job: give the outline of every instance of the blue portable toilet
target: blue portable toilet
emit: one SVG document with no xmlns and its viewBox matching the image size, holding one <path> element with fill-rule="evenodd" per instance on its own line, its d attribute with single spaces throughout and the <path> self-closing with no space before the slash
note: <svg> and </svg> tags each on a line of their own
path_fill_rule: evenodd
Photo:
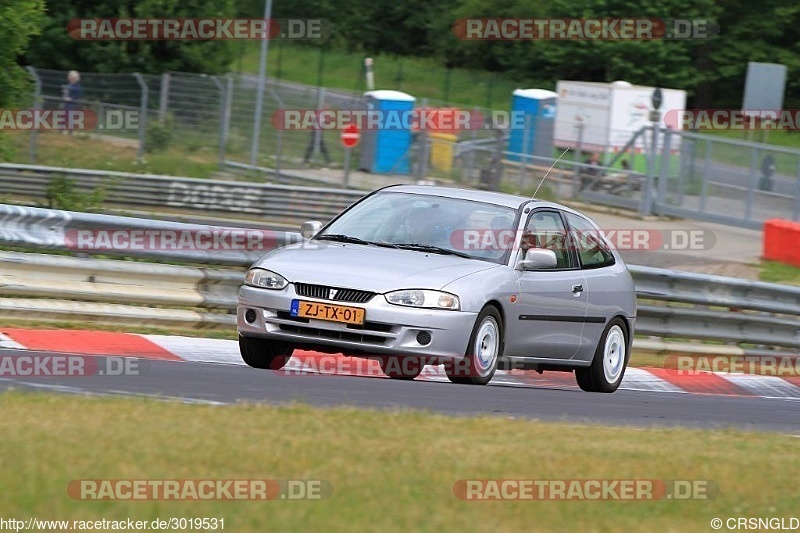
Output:
<svg viewBox="0 0 800 533">
<path fill-rule="evenodd" d="M 508 144 L 509 160 L 520 161 L 520 154 L 551 158 L 553 153 L 553 147 L 557 93 L 552 91 L 541 89 L 518 89 L 513 92 L 511 129 Z M 519 114 L 523 116 L 515 119 Z"/>
<path fill-rule="evenodd" d="M 361 133 L 361 151 L 359 169 L 375 173 L 409 174 L 411 167 L 410 163 L 412 142 L 412 132 L 410 127 L 412 112 L 414 108 L 415 98 L 403 92 L 392 90 L 373 90 L 365 93 L 367 107 L 367 111 L 380 111 L 383 127 L 375 129 L 365 127 Z"/>
</svg>

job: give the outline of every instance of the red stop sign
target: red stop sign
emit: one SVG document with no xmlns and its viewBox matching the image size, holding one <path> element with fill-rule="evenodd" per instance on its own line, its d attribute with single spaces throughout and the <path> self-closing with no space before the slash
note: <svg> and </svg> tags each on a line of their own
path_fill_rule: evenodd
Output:
<svg viewBox="0 0 800 533">
<path fill-rule="evenodd" d="M 360 139 L 360 135 L 359 128 L 354 124 L 348 124 L 342 131 L 340 137 L 342 145 L 346 148 L 351 148 L 358 144 Z"/>
</svg>

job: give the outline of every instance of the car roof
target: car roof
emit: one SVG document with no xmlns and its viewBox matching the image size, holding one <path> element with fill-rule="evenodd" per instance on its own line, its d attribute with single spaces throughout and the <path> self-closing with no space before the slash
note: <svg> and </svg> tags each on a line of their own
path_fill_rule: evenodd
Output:
<svg viewBox="0 0 800 533">
<path fill-rule="evenodd" d="M 453 198 L 485 202 L 516 209 L 525 204 L 533 202 L 541 206 L 554 207 L 572 212 L 573 210 L 565 206 L 553 202 L 540 200 L 524 196 L 498 192 L 429 185 L 393 185 L 381 189 L 396 192 L 433 195 Z"/>
<path fill-rule="evenodd" d="M 521 205 L 531 200 L 531 198 L 496 192 L 428 185 L 394 185 L 382 189 L 394 192 L 434 195 L 452 198 L 485 202 L 517 209 Z"/>
</svg>

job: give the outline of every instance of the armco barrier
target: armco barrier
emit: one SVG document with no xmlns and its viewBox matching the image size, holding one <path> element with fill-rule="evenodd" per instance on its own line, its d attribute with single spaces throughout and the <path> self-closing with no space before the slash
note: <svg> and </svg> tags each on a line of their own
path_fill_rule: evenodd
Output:
<svg viewBox="0 0 800 533">
<path fill-rule="evenodd" d="M 108 215 L 84 213 L 0 204 L 0 244 L 30 248 L 144 258 L 172 262 L 224 265 L 245 265 L 253 262 L 268 250 L 300 241 L 300 235 L 295 233 L 265 230 L 256 230 L 174 222 Z M 191 240 L 182 246 L 177 242 L 172 246 L 150 246 L 144 243 L 137 249 L 136 236 L 148 234 L 147 232 L 177 237 L 188 236 Z M 112 238 L 122 236 L 134 239 L 130 248 L 120 247 L 93 247 L 92 243 L 105 244 L 98 236 Z M 82 243 L 84 235 L 90 237 L 90 243 Z"/>
<path fill-rule="evenodd" d="M 210 269 L 139 262 L 11 252 L 0 252 L 0 317 L 9 319 L 70 320 L 109 324 L 130 324 L 169 327 L 233 326 L 236 318 L 230 313 L 236 304 L 236 293 L 244 278 L 244 269 L 234 270 Z"/>
<path fill-rule="evenodd" d="M 215 269 L 88 258 L 5 252 L 0 254 L 0 317 L 10 318 L 63 319 L 83 320 L 101 323 L 129 323 L 167 326 L 176 325 L 199 327 L 213 325 L 233 325 L 237 291 L 243 280 L 244 269 Z M 645 267 L 630 266 L 637 284 L 638 309 L 637 334 L 666 339 L 722 341 L 764 349 L 800 349 L 800 289 L 765 283 L 750 283 L 742 280 Z"/>
<path fill-rule="evenodd" d="M 765 222 L 764 227 L 764 251 L 763 255 L 765 259 L 771 260 L 800 267 L 800 223 L 781 219 L 770 219 Z"/>
<path fill-rule="evenodd" d="M 106 171 L 11 164 L 0 164 L 0 195 L 30 198 L 45 198 L 48 186 L 55 177 L 63 177 L 73 182 L 76 191 L 87 194 L 99 187 L 104 187 L 107 204 L 140 209 L 169 209 L 192 213 L 232 215 L 249 215 L 264 219 L 300 222 L 307 220 L 327 221 L 365 195 L 364 191 L 319 187 L 308 187 L 215 180 Z"/>
<path fill-rule="evenodd" d="M 638 308 L 637 333 L 666 338 L 715 340 L 758 346 L 800 349 L 800 287 L 796 287 L 734 278 L 633 265 L 629 265 L 636 287 Z"/>
<path fill-rule="evenodd" d="M 113 322 L 130 320 L 140 323 L 162 324 L 233 324 L 237 290 L 242 282 L 245 268 L 267 249 L 256 250 L 119 250 L 101 251 L 105 255 L 117 254 L 137 258 L 204 265 L 197 267 L 67 256 L 7 252 L 0 254 L 0 316 L 30 316 L 39 318 L 68 317 Z M 628 265 L 636 283 L 638 306 L 637 334 L 666 339 L 723 341 L 760 349 L 778 348 L 800 350 L 800 287 L 633 265 Z M 0 205 L 0 243 L 48 250 L 75 251 L 68 238 L 76 229 L 101 228 L 126 231 L 132 228 L 156 232 L 230 230 L 226 228 L 23 207 Z M 296 233 L 269 232 L 271 248 L 299 241 L 301 237 Z"/>
</svg>

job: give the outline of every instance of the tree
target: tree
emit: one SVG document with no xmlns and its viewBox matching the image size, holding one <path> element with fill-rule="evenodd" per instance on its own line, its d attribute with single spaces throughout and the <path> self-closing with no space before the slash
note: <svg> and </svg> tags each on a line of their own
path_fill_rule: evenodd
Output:
<svg viewBox="0 0 800 533">
<path fill-rule="evenodd" d="M 545 88 L 553 88 L 556 81 L 563 79 L 604 82 L 623 80 L 636 84 L 656 85 L 687 90 L 691 94 L 695 88 L 713 75 L 711 71 L 695 68 L 699 52 L 708 42 L 703 40 L 549 40 L 527 41 L 511 41 L 461 42 L 452 53 L 470 66 L 502 71 L 521 81 Z M 712 0 L 664 0 L 648 7 L 637 1 L 625 0 L 554 0 L 545 4 L 521 0 L 505 0 L 499 13 L 497 4 L 491 0 L 465 0 L 459 12 L 460 17 L 519 17 L 603 19 L 657 18 L 662 19 L 679 18 L 715 20 L 719 10 Z"/>
<path fill-rule="evenodd" d="M 8 0 L 0 4 L 0 109 L 20 105 L 26 102 L 30 95 L 31 78 L 25 70 L 19 66 L 17 61 L 18 57 L 24 53 L 32 36 L 38 33 L 43 22 L 44 0 Z"/>
<path fill-rule="evenodd" d="M 64 70 L 73 69 L 92 72 L 136 72 L 157 74 L 168 71 L 198 72 L 215 74 L 227 71 L 235 56 L 234 41 L 217 40 L 201 41 L 83 41 L 74 39 L 64 30 L 70 20 L 78 18 L 185 18 L 208 17 L 232 18 L 237 14 L 232 0 L 57 0 L 48 0 L 49 13 L 42 35 L 32 42 L 26 60 L 37 67 Z"/>
<path fill-rule="evenodd" d="M 32 80 L 26 71 L 18 65 L 17 59 L 25 50 L 31 37 L 40 31 L 40 27 L 43 21 L 44 4 L 43 0 L 6 0 L 0 6 L 0 110 L 28 104 L 31 92 L 30 88 Z M 0 160 L 6 158 L 8 149 L 0 131 Z"/>
<path fill-rule="evenodd" d="M 710 60 L 714 66 L 714 77 L 710 87 L 710 96 L 716 107 L 733 108 L 741 107 L 748 61 L 785 64 L 788 69 L 784 108 L 795 109 L 800 105 L 800 81 L 797 77 L 800 67 L 800 5 L 794 0 L 773 0 L 765 3 L 751 2 L 747 0 L 721 0 L 719 4 L 722 10 L 719 20 L 721 32 L 709 53 Z"/>
</svg>

